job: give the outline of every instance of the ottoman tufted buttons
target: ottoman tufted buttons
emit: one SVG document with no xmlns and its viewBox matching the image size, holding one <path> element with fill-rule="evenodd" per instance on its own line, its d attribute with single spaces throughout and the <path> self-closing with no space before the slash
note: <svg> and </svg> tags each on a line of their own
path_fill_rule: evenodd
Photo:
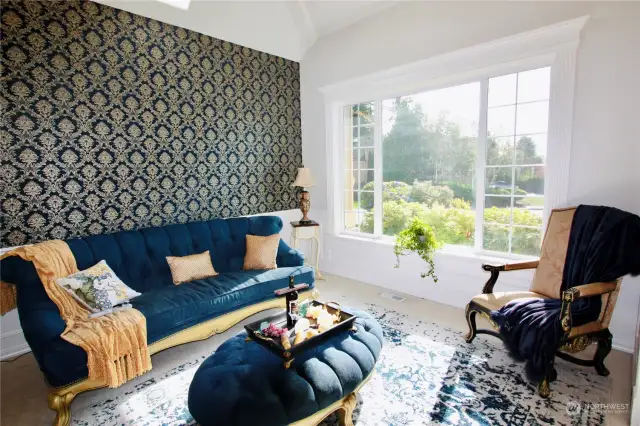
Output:
<svg viewBox="0 0 640 426">
<path fill-rule="evenodd" d="M 345 331 L 329 338 L 298 355 L 290 369 L 284 369 L 280 358 L 253 342 L 245 342 L 246 333 L 242 333 L 229 339 L 199 367 L 190 386 L 188 398 L 188 407 L 195 420 L 202 426 L 222 425 L 227 426 L 282 426 L 305 419 L 311 419 L 324 410 L 341 410 L 342 414 L 347 413 L 353 399 L 352 395 L 372 374 L 383 344 L 382 329 L 375 319 L 365 312 L 352 311 L 357 317 L 354 322 L 357 332 Z"/>
</svg>

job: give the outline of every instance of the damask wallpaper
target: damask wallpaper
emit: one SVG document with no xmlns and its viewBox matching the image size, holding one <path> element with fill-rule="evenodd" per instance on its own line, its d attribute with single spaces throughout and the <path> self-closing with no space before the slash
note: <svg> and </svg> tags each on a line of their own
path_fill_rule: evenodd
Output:
<svg viewBox="0 0 640 426">
<path fill-rule="evenodd" d="M 298 63 L 88 1 L 3 0 L 1 22 L 2 85 L 0 95 L 2 118 L 0 125 L 0 183 L 2 187 L 2 230 L 0 246 L 9 246 L 45 240 L 183 222 L 284 210 L 297 207 L 294 190 L 290 186 L 302 161 Z"/>
</svg>

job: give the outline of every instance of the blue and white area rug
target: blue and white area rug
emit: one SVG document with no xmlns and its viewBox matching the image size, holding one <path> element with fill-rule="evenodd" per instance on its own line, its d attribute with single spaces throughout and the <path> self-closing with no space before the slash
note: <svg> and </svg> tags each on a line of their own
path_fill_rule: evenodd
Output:
<svg viewBox="0 0 640 426">
<path fill-rule="evenodd" d="M 364 426 L 401 425 L 600 425 L 606 424 L 606 414 L 588 408 L 609 401 L 610 379 L 596 375 L 592 368 L 581 368 L 558 359 L 558 380 L 552 383 L 552 396 L 547 400 L 539 399 L 535 386 L 526 380 L 522 364 L 512 360 L 498 339 L 477 337 L 473 344 L 464 343 L 462 334 L 435 324 L 414 320 L 395 311 L 369 304 L 367 310 L 377 318 L 383 327 L 386 343 L 372 379 L 361 389 L 353 423 Z M 188 350 L 187 361 L 174 368 L 152 372 L 116 390 L 103 391 L 107 395 L 97 400 L 74 403 L 72 424 L 79 426 L 101 425 L 106 426 L 178 426 L 196 424 L 187 409 L 187 395 L 190 382 L 198 366 L 212 350 L 210 345 L 205 353 Z M 338 425 L 335 416 L 330 416 L 321 425 L 326 426 Z"/>
</svg>

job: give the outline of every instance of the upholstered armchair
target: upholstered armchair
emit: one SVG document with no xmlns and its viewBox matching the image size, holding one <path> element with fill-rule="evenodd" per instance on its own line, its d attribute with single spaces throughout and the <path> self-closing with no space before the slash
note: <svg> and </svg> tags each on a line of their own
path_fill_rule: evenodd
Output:
<svg viewBox="0 0 640 426">
<path fill-rule="evenodd" d="M 477 334 L 488 334 L 499 337 L 498 326 L 490 317 L 491 311 L 499 309 L 511 301 L 525 298 L 562 299 L 560 318 L 563 335 L 556 356 L 583 366 L 593 366 L 600 375 L 606 376 L 610 373 L 604 364 L 604 360 L 611 350 L 612 336 L 608 329 L 609 324 L 620 288 L 621 278 L 615 281 L 591 283 L 571 288 L 561 293 L 564 264 L 568 246 L 572 220 L 576 207 L 565 209 L 554 209 L 551 213 L 543 241 L 539 260 L 526 261 L 499 265 L 482 265 L 483 269 L 491 274 L 480 295 L 474 296 L 465 309 L 466 319 L 470 330 L 464 339 L 470 344 Z M 529 291 L 511 292 L 494 292 L 493 290 L 500 273 L 534 268 L 535 272 Z M 578 326 L 572 326 L 571 304 L 578 299 L 598 295 L 602 298 L 602 307 L 597 320 Z M 550 392 L 549 383 L 556 379 L 557 374 L 552 361 L 537 388 L 541 397 L 547 398 Z M 577 359 L 569 354 L 584 351 L 592 343 L 597 344 L 597 349 L 592 360 Z M 476 329 L 476 317 L 478 313 L 489 321 L 494 330 Z"/>
</svg>

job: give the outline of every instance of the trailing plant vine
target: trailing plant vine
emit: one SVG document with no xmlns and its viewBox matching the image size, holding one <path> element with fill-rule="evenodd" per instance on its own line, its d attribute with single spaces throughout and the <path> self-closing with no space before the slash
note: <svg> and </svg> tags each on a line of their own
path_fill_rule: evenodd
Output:
<svg viewBox="0 0 640 426">
<path fill-rule="evenodd" d="M 396 237 L 394 248 L 394 253 L 397 259 L 396 268 L 400 268 L 400 256 L 408 255 L 407 251 L 416 253 L 428 264 L 428 271 L 420 274 L 423 279 L 428 276 L 432 278 L 434 282 L 438 281 L 435 271 L 435 265 L 433 259 L 434 251 L 442 245 L 436 238 L 431 226 L 418 218 L 414 218 L 408 227 L 400 232 Z"/>
</svg>

